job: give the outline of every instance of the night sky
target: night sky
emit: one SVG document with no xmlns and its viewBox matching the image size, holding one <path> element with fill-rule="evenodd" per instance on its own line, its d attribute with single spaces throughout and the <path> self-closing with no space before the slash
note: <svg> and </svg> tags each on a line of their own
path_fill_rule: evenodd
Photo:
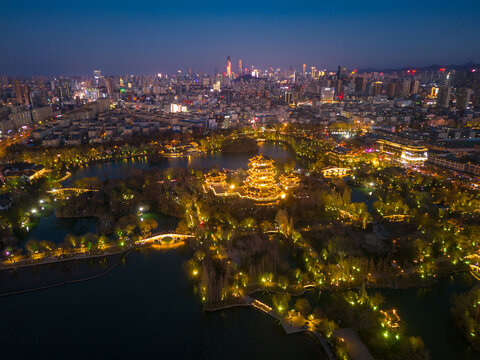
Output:
<svg viewBox="0 0 480 360">
<path fill-rule="evenodd" d="M 191 69 L 211 73 L 216 69 L 224 71 L 226 56 L 231 55 L 233 71 L 237 69 L 237 58 L 242 58 L 244 65 L 269 66 L 287 68 L 292 65 L 300 70 L 302 63 L 319 68 L 335 69 L 338 64 L 359 68 L 372 67 L 380 68 L 437 64 L 460 64 L 469 61 L 480 62 L 480 1 L 427 0 L 407 1 L 390 0 L 376 1 L 285 1 L 281 0 L 266 2 L 245 0 L 229 1 L 116 1 L 47 1 L 1 0 L 0 5 L 0 74 L 15 75 L 60 75 L 91 74 L 93 69 L 100 69 L 105 74 L 149 74 Z"/>
</svg>

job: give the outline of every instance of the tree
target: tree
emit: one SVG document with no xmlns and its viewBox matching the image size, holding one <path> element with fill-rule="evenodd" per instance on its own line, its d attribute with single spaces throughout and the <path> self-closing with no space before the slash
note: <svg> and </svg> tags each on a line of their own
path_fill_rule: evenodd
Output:
<svg viewBox="0 0 480 360">
<path fill-rule="evenodd" d="M 283 209 L 279 209 L 277 212 L 275 219 L 276 222 L 279 230 L 286 236 L 290 235 L 291 231 L 290 223 L 287 212 Z"/>
<path fill-rule="evenodd" d="M 273 295 L 273 303 L 275 308 L 280 314 L 284 314 L 288 309 L 289 307 L 290 295 L 288 294 L 279 294 L 277 293 Z"/>
<path fill-rule="evenodd" d="M 39 251 L 40 250 L 40 246 L 38 241 L 34 239 L 29 239 L 25 245 L 26 250 L 31 254 L 33 254 Z"/>
<path fill-rule="evenodd" d="M 156 220 L 152 219 L 145 219 L 139 223 L 139 227 L 143 234 L 146 235 L 150 234 L 152 230 L 157 229 L 158 225 L 158 223 Z"/>
<path fill-rule="evenodd" d="M 278 284 L 282 289 L 286 289 L 289 283 L 288 278 L 286 276 L 282 275 L 278 277 Z"/>
<path fill-rule="evenodd" d="M 310 313 L 311 311 L 311 307 L 309 302 L 308 299 L 304 298 L 300 298 L 296 300 L 295 304 L 295 308 L 303 317 L 307 317 Z"/>
</svg>

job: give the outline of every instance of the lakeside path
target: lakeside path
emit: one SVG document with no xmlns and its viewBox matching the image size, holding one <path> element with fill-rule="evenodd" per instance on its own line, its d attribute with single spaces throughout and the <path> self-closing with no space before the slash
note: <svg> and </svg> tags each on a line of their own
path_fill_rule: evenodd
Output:
<svg viewBox="0 0 480 360">
<path fill-rule="evenodd" d="M 0 293 L 0 297 L 14 295 L 42 290 L 57 287 L 64 285 L 76 283 L 94 279 L 104 275 L 110 272 L 118 266 L 128 255 L 134 249 L 130 249 L 123 252 L 119 252 L 115 254 L 111 254 L 110 260 L 115 261 L 105 269 L 97 273 L 93 273 L 93 274 L 89 271 L 79 276 L 74 276 L 70 279 L 67 278 L 62 280 L 61 276 L 59 277 L 57 282 L 51 282 L 47 281 L 44 285 L 33 287 L 30 286 L 27 288 L 24 286 L 10 288 L 10 292 L 7 287 L 1 290 L 5 292 Z M 0 274 L 3 280 L 5 280 L 3 277 L 5 272 L 10 270 L 0 270 Z M 120 255 L 116 259 L 112 259 L 116 255 Z M 23 269 L 27 270 L 25 266 L 19 270 L 22 271 Z M 25 285 L 24 281 L 20 282 Z M 2 285 L 6 285 L 4 282 Z"/>
<path fill-rule="evenodd" d="M 150 246 L 156 250 L 167 250 L 179 248 L 185 245 L 185 240 L 191 238 L 191 235 L 187 235 L 167 233 L 168 234 L 159 234 L 148 238 L 142 239 L 130 244 L 124 246 L 118 245 L 109 245 L 102 249 L 96 249 L 93 251 L 88 251 L 83 248 L 71 249 L 62 253 L 59 249 L 51 252 L 33 254 L 32 257 L 22 256 L 15 260 L 5 260 L 0 263 L 0 270 L 14 269 L 24 267 L 56 263 L 74 260 L 82 260 L 114 255 L 130 251 L 130 250 Z M 173 240 L 173 242 L 163 243 L 162 240 L 168 238 Z"/>
<path fill-rule="evenodd" d="M 329 345 L 324 337 L 315 328 L 314 324 L 300 316 L 293 317 L 288 319 L 277 313 L 272 308 L 256 299 L 249 297 L 251 296 L 246 295 L 237 303 L 227 304 L 216 307 L 206 307 L 205 310 L 211 312 L 237 307 L 251 307 L 274 318 L 279 321 L 284 330 L 287 335 L 296 333 L 305 332 L 313 334 L 318 339 L 329 359 L 330 360 L 335 360 L 335 357 Z"/>
</svg>

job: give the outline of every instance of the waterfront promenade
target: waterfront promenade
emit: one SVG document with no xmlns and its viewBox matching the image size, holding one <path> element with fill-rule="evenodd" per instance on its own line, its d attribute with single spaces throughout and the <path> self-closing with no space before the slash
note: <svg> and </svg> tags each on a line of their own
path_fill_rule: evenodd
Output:
<svg viewBox="0 0 480 360">
<path fill-rule="evenodd" d="M 306 319 L 302 316 L 298 314 L 294 316 L 286 317 L 283 316 L 266 304 L 247 295 L 238 300 L 238 302 L 215 307 L 205 307 L 205 311 L 214 311 L 223 310 L 236 307 L 251 307 L 259 311 L 272 317 L 278 321 L 284 330 L 286 334 L 291 334 L 305 332 L 313 334 L 318 339 L 329 359 L 330 360 L 335 360 L 335 357 L 327 341 L 315 327 L 314 323 Z"/>
<path fill-rule="evenodd" d="M 11 255 L 6 259 L 0 262 L 0 270 L 11 269 L 70 261 L 75 260 L 81 260 L 97 258 L 119 254 L 137 248 L 145 247 L 149 246 L 156 250 L 167 250 L 179 248 L 185 245 L 185 240 L 194 236 L 188 235 L 168 233 L 166 234 L 160 234 L 139 240 L 130 244 L 111 244 L 105 245 L 101 248 L 90 250 L 84 247 L 65 249 L 58 248 L 54 250 L 46 252 L 37 252 L 30 255 Z"/>
</svg>

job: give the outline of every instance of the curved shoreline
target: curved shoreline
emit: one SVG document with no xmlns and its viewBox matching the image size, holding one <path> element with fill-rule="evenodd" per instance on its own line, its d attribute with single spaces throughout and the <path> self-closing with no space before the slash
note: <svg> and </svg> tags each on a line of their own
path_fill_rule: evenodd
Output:
<svg viewBox="0 0 480 360">
<path fill-rule="evenodd" d="M 8 293 L 0 294 L 0 297 L 12 296 L 15 295 L 44 290 L 61 286 L 71 284 L 82 282 L 94 279 L 102 276 L 107 274 L 117 267 L 130 253 L 134 249 L 128 249 L 119 260 L 106 270 L 98 274 L 84 278 L 66 281 L 55 284 L 48 285 L 37 288 L 31 289 L 22 290 Z M 117 255 L 121 252 L 114 254 L 109 255 Z M 47 265 L 52 263 L 41 264 L 43 265 Z M 82 260 L 84 259 L 72 259 L 75 260 Z M 109 256 L 108 254 L 103 256 Z M 92 258 L 86 258 L 86 260 Z"/>
</svg>

